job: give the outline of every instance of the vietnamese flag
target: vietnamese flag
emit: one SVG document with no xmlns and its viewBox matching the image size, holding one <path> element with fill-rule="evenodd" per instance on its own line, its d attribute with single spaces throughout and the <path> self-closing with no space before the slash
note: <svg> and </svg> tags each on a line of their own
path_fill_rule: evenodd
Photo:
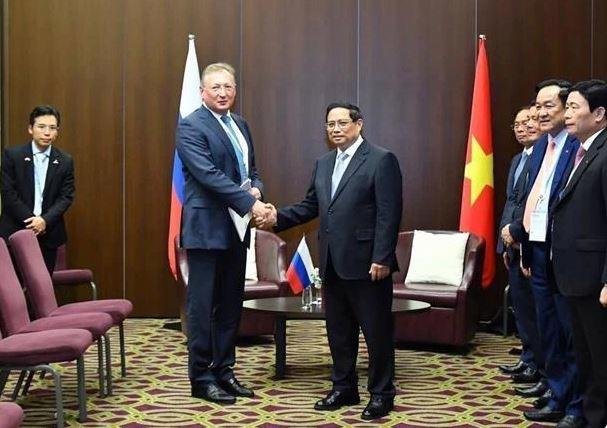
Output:
<svg viewBox="0 0 607 428">
<path fill-rule="evenodd" d="M 485 36 L 480 35 L 479 46 L 474 85 L 470 124 L 467 147 L 460 216 L 460 230 L 470 232 L 483 237 L 486 243 L 482 282 L 483 287 L 487 287 L 492 283 L 495 273 L 495 250 L 494 199 L 493 159 L 491 120 L 489 72 L 485 43 Z"/>
</svg>

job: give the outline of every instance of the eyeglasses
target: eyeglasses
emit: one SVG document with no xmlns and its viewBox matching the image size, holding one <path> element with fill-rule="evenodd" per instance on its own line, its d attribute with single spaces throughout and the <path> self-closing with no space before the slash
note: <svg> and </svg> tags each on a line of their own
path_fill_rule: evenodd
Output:
<svg viewBox="0 0 607 428">
<path fill-rule="evenodd" d="M 45 131 L 47 130 L 51 132 L 55 132 L 58 131 L 58 126 L 54 125 L 49 125 L 37 124 L 34 126 L 37 130 L 41 131 Z"/>
<path fill-rule="evenodd" d="M 525 121 L 519 122 L 515 122 L 509 126 L 512 128 L 510 129 L 514 130 L 519 127 L 527 127 L 529 120 L 525 120 Z"/>
<path fill-rule="evenodd" d="M 218 95 L 222 90 L 226 93 L 232 93 L 235 89 L 235 85 L 227 84 L 223 85 L 215 85 L 209 88 L 209 91 L 216 95 Z"/>
<path fill-rule="evenodd" d="M 326 129 L 330 131 L 336 128 L 336 127 L 343 130 L 344 129 L 351 123 L 354 121 L 350 120 L 339 120 L 341 121 L 333 122 L 327 122 L 326 125 Z"/>
</svg>

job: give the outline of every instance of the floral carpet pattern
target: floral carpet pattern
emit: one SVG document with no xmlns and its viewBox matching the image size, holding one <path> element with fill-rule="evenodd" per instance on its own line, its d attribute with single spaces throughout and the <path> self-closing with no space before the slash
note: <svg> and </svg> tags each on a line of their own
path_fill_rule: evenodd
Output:
<svg viewBox="0 0 607 428">
<path fill-rule="evenodd" d="M 94 347 L 89 350 L 85 361 L 88 399 L 88 419 L 84 424 L 77 421 L 75 364 L 61 365 L 66 413 L 66 426 L 75 427 L 362 427 L 376 426 L 451 428 L 477 427 L 484 428 L 539 427 L 544 425 L 526 423 L 521 412 L 530 408 L 529 401 L 513 395 L 511 383 L 497 369 L 497 365 L 514 362 L 516 358 L 507 353 L 517 342 L 515 338 L 478 333 L 468 354 L 399 346 L 396 351 L 396 378 L 397 394 L 394 411 L 388 417 L 372 422 L 364 421 L 359 417 L 369 397 L 365 389 L 367 359 L 363 340 L 360 345 L 358 368 L 360 382 L 361 404 L 331 412 L 313 411 L 314 402 L 325 395 L 330 388 L 330 357 L 323 321 L 289 321 L 287 325 L 287 370 L 285 379 L 274 380 L 274 344 L 271 337 L 238 343 L 236 374 L 242 382 L 256 391 L 253 399 L 239 399 L 235 405 L 221 406 L 191 398 L 187 375 L 187 351 L 184 337 L 180 332 L 163 328 L 167 320 L 153 319 L 134 319 L 126 321 L 128 375 L 124 378 L 119 377 L 118 332 L 112 332 L 114 395 L 103 399 L 97 395 L 96 352 Z M 51 377 L 41 380 L 36 377 L 27 396 L 20 396 L 17 401 L 25 410 L 24 427 L 51 427 L 54 419 L 54 400 Z M 8 400 L 17 375 L 13 372 L 1 399 Z"/>
</svg>

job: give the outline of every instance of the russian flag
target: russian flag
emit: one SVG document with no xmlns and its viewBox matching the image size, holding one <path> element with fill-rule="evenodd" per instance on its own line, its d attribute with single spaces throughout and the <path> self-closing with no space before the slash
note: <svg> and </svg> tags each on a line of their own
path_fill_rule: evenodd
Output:
<svg viewBox="0 0 607 428">
<path fill-rule="evenodd" d="M 177 271 L 176 258 L 174 246 L 174 238 L 180 234 L 181 222 L 181 216 L 184 198 L 184 179 L 182 167 L 182 162 L 175 150 L 174 156 L 170 213 L 169 222 L 168 245 L 168 257 L 170 270 L 177 281 Z M 188 50 L 183 78 L 179 112 L 180 118 L 184 118 L 200 107 L 202 102 L 199 90 L 200 84 L 200 75 L 194 42 L 195 36 L 190 34 L 189 39 Z"/>
<path fill-rule="evenodd" d="M 287 271 L 286 275 L 294 294 L 299 294 L 303 289 L 308 287 L 313 283 L 312 276 L 312 272 L 314 271 L 314 267 L 306 241 L 305 242 L 305 235 L 300 242 Z"/>
</svg>

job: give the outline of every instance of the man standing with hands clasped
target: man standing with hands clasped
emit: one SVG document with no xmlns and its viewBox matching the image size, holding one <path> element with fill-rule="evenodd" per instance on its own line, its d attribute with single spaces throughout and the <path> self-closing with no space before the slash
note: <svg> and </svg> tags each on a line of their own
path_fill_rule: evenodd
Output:
<svg viewBox="0 0 607 428">
<path fill-rule="evenodd" d="M 0 217 L 0 236 L 6 239 L 15 232 L 24 228 L 32 230 L 37 237 L 47 269 L 52 273 L 56 260 L 57 248 L 66 242 L 67 236 L 63 215 L 72 204 L 74 196 L 74 168 L 72 156 L 56 148 L 53 144 L 58 137 L 60 122 L 60 113 L 54 106 L 42 105 L 34 108 L 30 114 L 28 131 L 33 139 L 24 145 L 6 148 L 3 152 L 1 170 L 2 213 Z"/>
<path fill-rule="evenodd" d="M 326 397 L 316 402 L 315 410 L 336 410 L 343 406 L 360 403 L 356 365 L 360 328 L 365 338 L 369 352 L 368 387 L 371 397 L 361 416 L 366 420 L 381 418 L 392 410 L 395 393 L 394 380 L 393 322 L 391 313 L 392 297 L 391 273 L 398 269 L 395 252 L 402 210 L 402 178 L 397 158 L 392 153 L 365 140 L 361 134 L 363 123 L 362 113 L 357 106 L 347 103 L 332 103 L 326 109 L 326 128 L 329 140 L 337 147 L 317 161 L 306 197 L 299 203 L 278 210 L 274 231 L 281 231 L 307 222 L 320 216 L 320 268 L 323 279 L 327 334 L 333 362 L 332 377 L 333 387 Z"/>
<path fill-rule="evenodd" d="M 584 393 L 584 415 L 588 422 L 585 426 L 582 420 L 578 426 L 592 428 L 604 428 L 607 424 L 607 143 L 607 83 L 598 79 L 578 83 L 572 87 L 566 103 L 565 121 L 567 132 L 577 137 L 581 143 L 564 187 L 553 209 L 553 236 L 552 247 L 554 271 L 558 287 L 570 305 L 574 350 L 579 369 L 580 383 Z"/>
<path fill-rule="evenodd" d="M 251 133 L 244 119 L 230 112 L 236 96 L 235 70 L 229 64 L 217 63 L 206 67 L 202 74 L 201 87 L 202 107 L 180 120 L 177 130 L 177 150 L 183 165 L 185 181 L 185 199 L 182 217 L 181 244 L 186 249 L 189 268 L 187 299 L 189 370 L 192 396 L 221 404 L 233 404 L 237 396 L 252 397 L 254 391 L 243 386 L 234 375 L 235 353 L 234 341 L 241 316 L 245 277 L 246 251 L 249 244 L 250 231 L 241 239 L 229 214 L 229 208 L 242 217 L 250 213 L 261 220 L 273 212 L 260 201 L 263 186 L 256 169 Z M 241 184 L 250 182 L 247 190 Z"/>
</svg>

